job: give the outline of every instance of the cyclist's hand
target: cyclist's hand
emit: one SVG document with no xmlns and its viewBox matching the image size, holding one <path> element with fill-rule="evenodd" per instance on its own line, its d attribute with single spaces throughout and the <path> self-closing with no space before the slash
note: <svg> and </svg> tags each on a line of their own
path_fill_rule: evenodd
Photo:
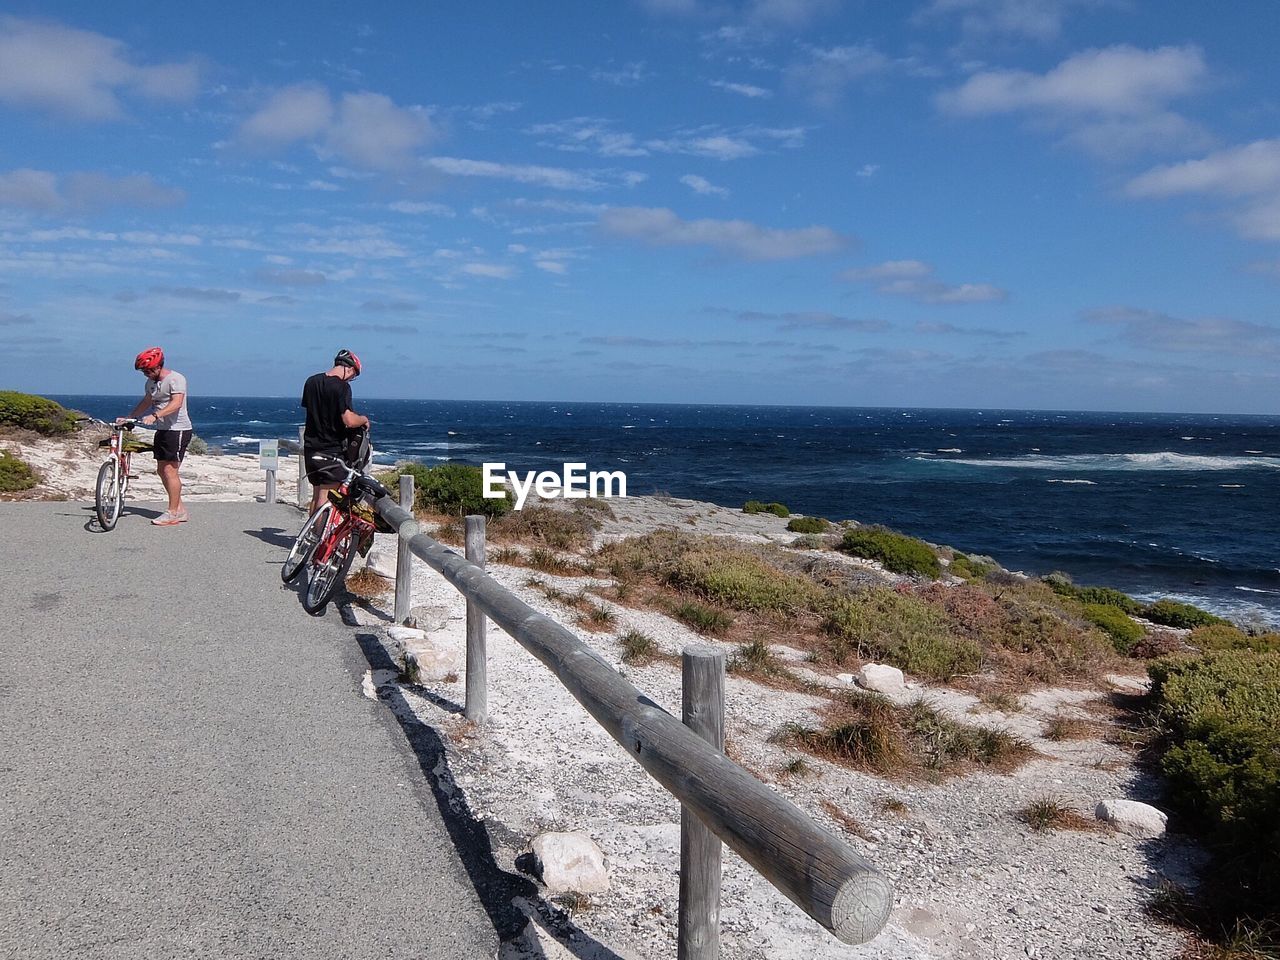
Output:
<svg viewBox="0 0 1280 960">
<path fill-rule="evenodd" d="M 118 425 L 126 422 L 128 418 L 122 417 L 118 417 L 114 419 L 114 424 Z"/>
<path fill-rule="evenodd" d="M 156 423 L 158 418 L 153 414 L 148 414 L 142 418 L 141 422 L 145 424 L 149 421 L 151 425 L 152 424 Z"/>
</svg>

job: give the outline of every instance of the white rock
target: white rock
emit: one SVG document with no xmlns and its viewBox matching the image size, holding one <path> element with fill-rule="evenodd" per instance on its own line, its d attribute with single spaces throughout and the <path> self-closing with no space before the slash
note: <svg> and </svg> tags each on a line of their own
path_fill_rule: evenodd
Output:
<svg viewBox="0 0 1280 960">
<path fill-rule="evenodd" d="M 396 625 L 393 625 L 386 628 L 386 633 L 390 638 L 403 644 L 415 641 L 421 641 L 426 639 L 426 633 L 420 629 Z"/>
<path fill-rule="evenodd" d="M 1165 833 L 1167 822 L 1167 815 L 1151 805 L 1127 799 L 1112 799 L 1098 802 L 1095 813 L 1097 819 L 1110 823 L 1119 832 L 1141 838 L 1153 838 L 1161 836 Z"/>
<path fill-rule="evenodd" d="M 887 694 L 901 692 L 906 689 L 904 676 L 901 670 L 893 666 L 871 663 L 863 666 L 859 671 L 856 678 L 858 684 L 866 689 Z"/>
<path fill-rule="evenodd" d="M 386 545 L 375 542 L 366 559 L 366 568 L 385 578 L 394 580 L 396 575 L 397 553 L 394 544 Z"/>
<path fill-rule="evenodd" d="M 1112 674 L 1108 674 L 1103 678 L 1119 693 L 1134 695 L 1141 695 L 1150 691 L 1150 681 L 1149 677 Z"/>
<path fill-rule="evenodd" d="M 609 879 L 602 851 L 589 836 L 581 832 L 544 833 L 533 839 L 532 850 L 537 860 L 542 881 L 551 893 L 574 891 L 588 894 L 608 891 Z"/>
<path fill-rule="evenodd" d="M 849 673 L 840 673 L 836 675 L 836 679 L 842 683 L 853 684 L 855 680 L 854 675 Z"/>
<path fill-rule="evenodd" d="M 427 641 L 418 641 L 405 644 L 404 655 L 406 672 L 414 682 L 441 681 L 448 675 L 459 673 L 461 668 L 461 661 L 456 650 L 431 643 Z"/>
</svg>

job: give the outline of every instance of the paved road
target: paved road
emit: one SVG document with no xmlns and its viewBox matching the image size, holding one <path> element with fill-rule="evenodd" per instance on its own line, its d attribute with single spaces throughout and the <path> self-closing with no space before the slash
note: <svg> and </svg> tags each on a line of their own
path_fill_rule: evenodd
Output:
<svg viewBox="0 0 1280 960">
<path fill-rule="evenodd" d="M 369 664 L 333 606 L 322 620 L 306 616 L 294 591 L 281 587 L 277 568 L 300 517 L 294 509 L 256 504 L 194 504 L 188 525 L 155 529 L 146 520 L 161 508 L 131 504 L 112 533 L 87 529 L 91 509 L 70 503 L 0 504 L 0 954 L 4 958 L 453 958 L 472 960 L 496 956 L 498 938 L 451 841 L 418 761 L 386 708 L 361 696 L 360 681 Z"/>
</svg>

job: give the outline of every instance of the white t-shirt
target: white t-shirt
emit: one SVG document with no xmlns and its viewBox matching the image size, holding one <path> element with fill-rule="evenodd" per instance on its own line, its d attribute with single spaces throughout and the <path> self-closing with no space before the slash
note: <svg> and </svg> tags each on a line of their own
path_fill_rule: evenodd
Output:
<svg viewBox="0 0 1280 960">
<path fill-rule="evenodd" d="M 187 411 L 187 381 L 182 374 L 171 371 L 159 381 L 148 380 L 146 386 L 146 395 L 155 405 L 154 409 L 158 409 L 168 404 L 175 394 L 183 394 L 181 405 L 176 412 L 157 420 L 153 427 L 158 430 L 189 430 L 194 428 Z"/>
</svg>

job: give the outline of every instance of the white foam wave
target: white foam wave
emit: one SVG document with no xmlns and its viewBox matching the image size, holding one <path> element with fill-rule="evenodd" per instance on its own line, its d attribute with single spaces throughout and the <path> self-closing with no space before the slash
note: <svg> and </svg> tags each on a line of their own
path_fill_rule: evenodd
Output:
<svg viewBox="0 0 1280 960">
<path fill-rule="evenodd" d="M 940 462 L 982 467 L 1076 471 L 1214 471 L 1256 468 L 1280 469 L 1280 458 L 1270 457 L 1210 456 L 1188 455 L 1166 451 L 1151 453 L 1110 454 L 1086 454 L 1055 456 L 1025 456 L 1013 458 L 976 459 L 949 458 Z"/>
<path fill-rule="evenodd" d="M 230 438 L 229 443 L 234 444 L 246 445 L 260 443 L 260 438 L 248 436 L 237 435 Z"/>
<path fill-rule="evenodd" d="M 938 448 L 936 452 L 943 453 L 960 453 L 964 451 L 960 448 Z"/>
<path fill-rule="evenodd" d="M 1098 485 L 1095 481 L 1080 479 L 1058 479 L 1050 479 L 1046 482 L 1052 483 L 1082 485 Z"/>
</svg>

